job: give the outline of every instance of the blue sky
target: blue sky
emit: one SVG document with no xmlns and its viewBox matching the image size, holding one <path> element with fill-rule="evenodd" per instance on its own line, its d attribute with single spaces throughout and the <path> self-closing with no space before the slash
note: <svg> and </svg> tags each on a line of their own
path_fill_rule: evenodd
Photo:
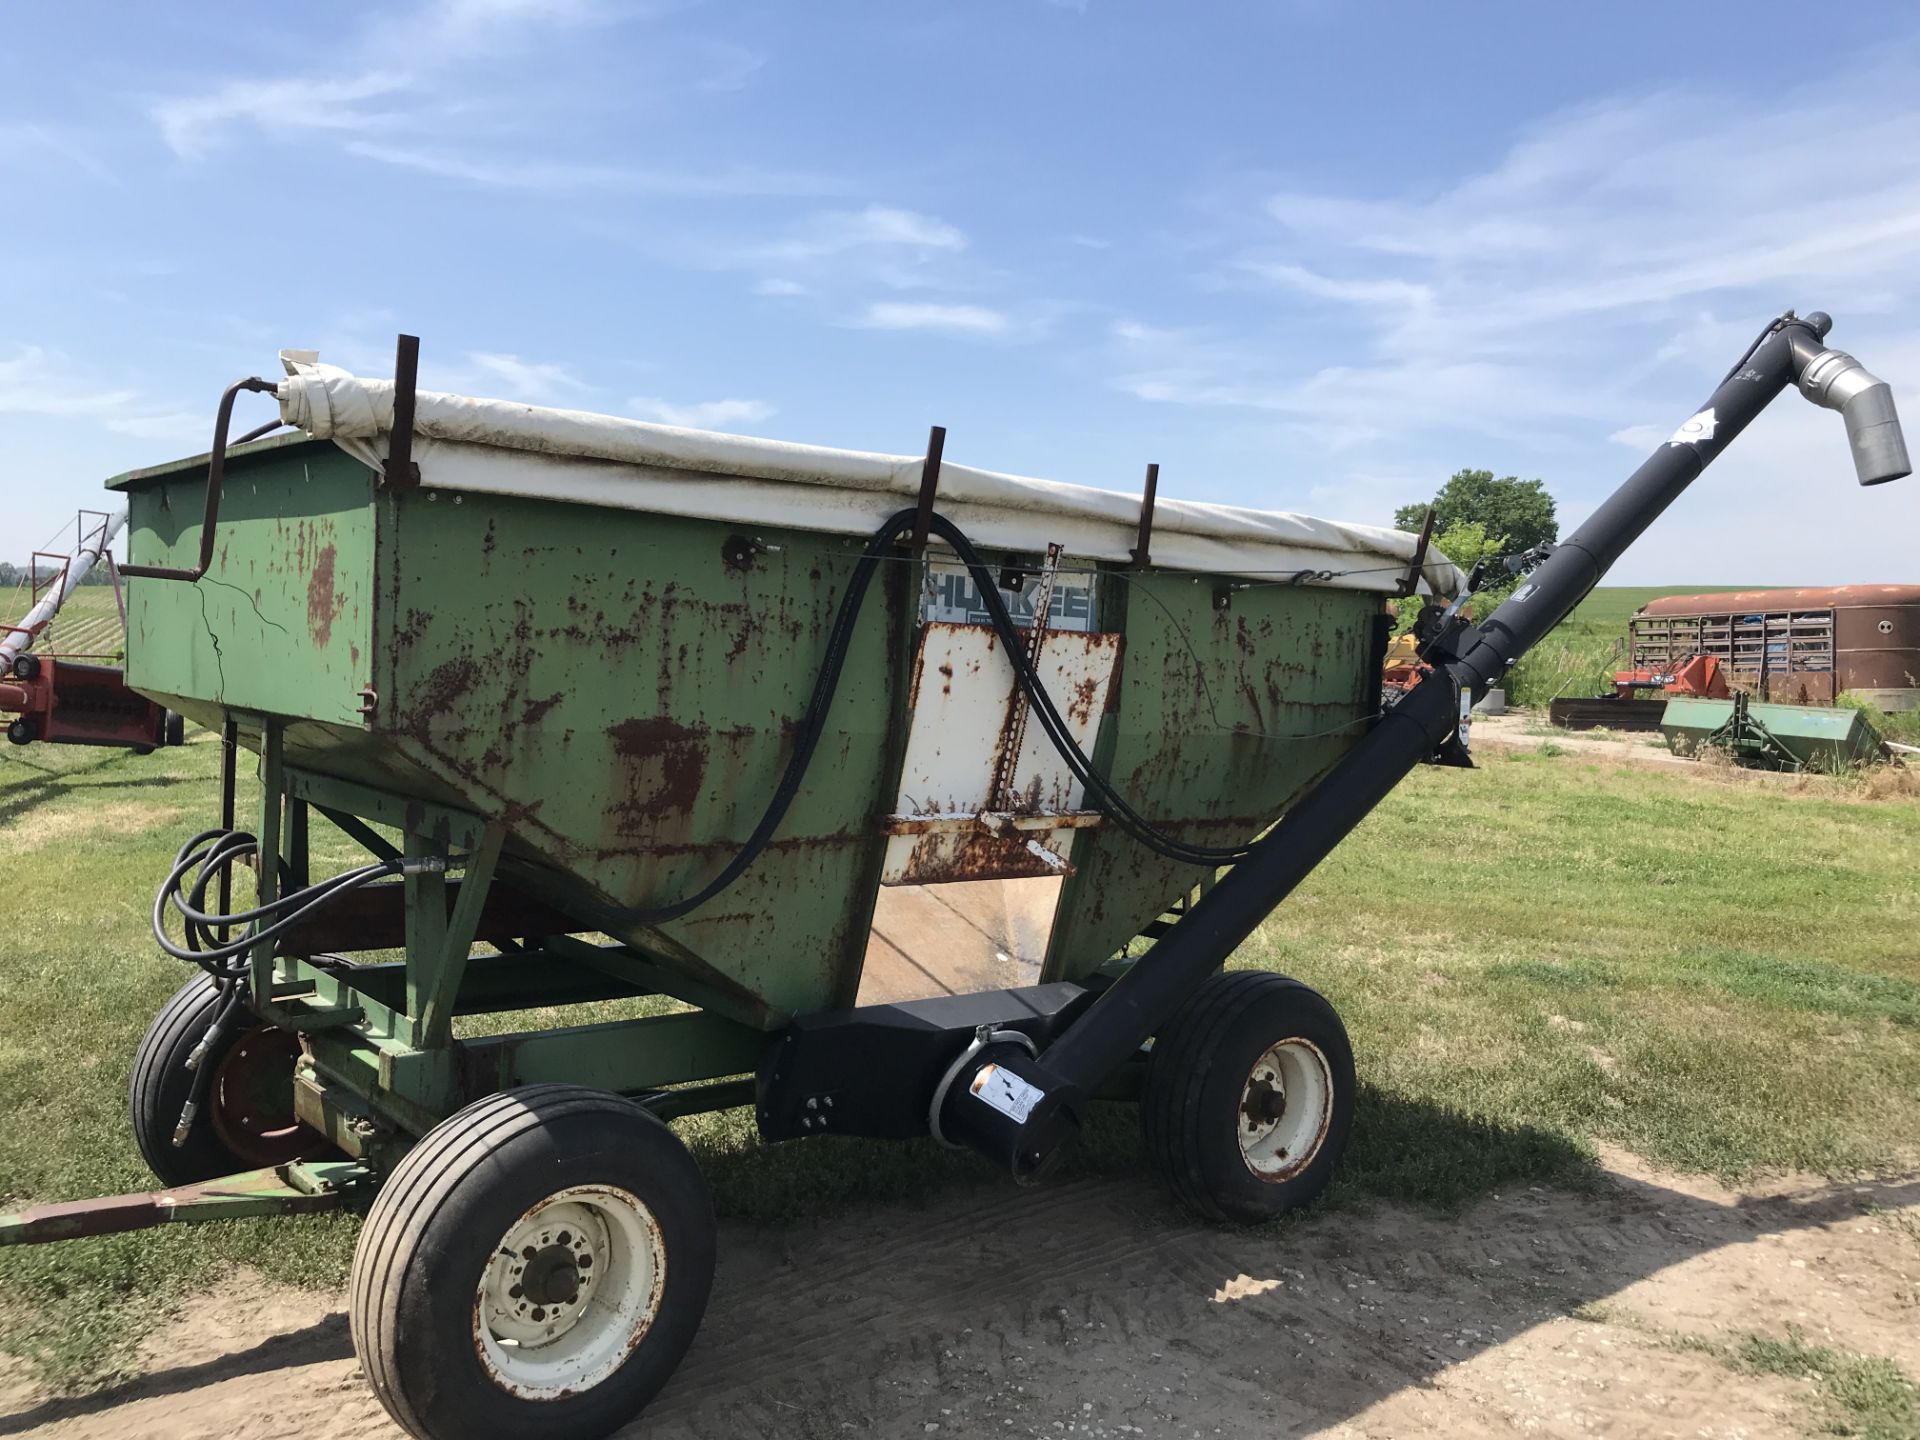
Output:
<svg viewBox="0 0 1920 1440">
<path fill-rule="evenodd" d="M 1218 3 L 624 4 L 617 0 L 435 0 L 377 7 L 12 6 L 0 63 L 0 557 L 21 558 L 121 469 L 203 449 L 219 388 L 297 345 L 363 373 L 390 374 L 394 332 L 421 334 L 426 385 L 821 443 L 912 452 L 943 422 L 953 460 L 1127 490 L 1156 459 L 1164 492 L 1380 523 L 1463 465 L 1542 476 L 1574 522 L 1696 407 L 1764 319 L 1788 306 L 1834 313 L 1833 340 L 1890 378 L 1920 428 L 1920 13 L 1907 6 Z M 1613 573 L 1621 583 L 1826 583 L 1919 579 L 1920 485 L 1856 489 L 1837 418 L 1786 395 Z"/>
</svg>

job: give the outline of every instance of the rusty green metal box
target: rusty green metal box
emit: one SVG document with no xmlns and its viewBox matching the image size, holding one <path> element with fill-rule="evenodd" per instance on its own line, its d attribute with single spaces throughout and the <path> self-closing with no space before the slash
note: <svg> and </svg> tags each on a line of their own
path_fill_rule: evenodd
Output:
<svg viewBox="0 0 1920 1440">
<path fill-rule="evenodd" d="M 743 844 L 780 773 L 862 541 L 858 537 L 458 488 L 384 485 L 373 467 L 336 446 L 296 436 L 236 448 L 229 461 L 212 569 L 198 585 L 136 579 L 130 586 L 128 682 L 200 722 L 282 720 L 289 766 L 507 822 L 505 876 L 558 907 L 663 905 L 695 889 Z M 1199 871 L 1157 857 L 1080 811 L 1036 738 L 1014 734 L 1011 673 L 941 567 L 903 557 L 885 571 L 861 612 L 818 758 L 773 844 L 727 893 L 682 920 L 620 935 L 697 988 L 702 1003 L 760 1028 L 855 999 L 877 886 L 1068 869 L 1044 976 L 1077 979 L 1101 965 L 1198 880 Z M 1231 845 L 1259 833 L 1343 753 L 1378 706 L 1379 588 L 1225 581 L 1200 574 L 1080 562 L 1065 557 L 1045 654 L 1090 754 L 1144 815 L 1189 841 Z M 198 546 L 205 468 L 197 459 L 116 478 L 130 505 L 130 556 L 141 564 L 190 564 Z M 992 837 L 973 823 L 995 785 L 1012 822 Z M 1005 558 L 1037 574 L 1045 524 L 1031 553 Z M 949 775 L 955 766 L 978 775 L 977 795 Z"/>
</svg>

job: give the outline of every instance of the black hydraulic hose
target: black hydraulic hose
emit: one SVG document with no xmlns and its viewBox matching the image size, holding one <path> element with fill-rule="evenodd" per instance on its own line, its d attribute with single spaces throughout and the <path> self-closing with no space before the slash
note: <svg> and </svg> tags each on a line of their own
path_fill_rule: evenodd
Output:
<svg viewBox="0 0 1920 1440">
<path fill-rule="evenodd" d="M 207 884 L 244 856 L 258 852 L 257 841 L 245 832 L 205 831 L 182 846 L 171 871 L 154 897 L 151 920 L 155 940 L 168 955 L 200 965 L 219 981 L 237 979 L 244 967 L 232 965 L 260 942 L 278 937 L 342 896 L 373 881 L 403 872 L 419 863 L 397 859 L 364 865 L 247 911 L 223 913 L 202 910 Z M 185 944 L 177 943 L 166 933 L 165 916 L 169 905 L 181 914 L 185 928 Z M 201 867 L 189 901 L 179 893 L 186 876 L 196 867 Z M 431 862 L 439 868 L 454 868 L 464 862 L 457 858 Z M 232 934 L 235 924 L 245 927 L 237 937 Z"/>
<path fill-rule="evenodd" d="M 873 533 L 855 565 L 829 634 L 825 655 L 797 732 L 793 752 L 754 830 L 725 866 L 695 893 L 667 905 L 648 907 L 579 906 L 592 919 L 608 925 L 656 925 L 684 916 L 725 890 L 764 852 L 801 786 L 822 736 L 865 595 L 889 547 L 916 524 L 917 510 L 905 509 L 890 517 Z M 1194 865 L 1231 865 L 1249 853 L 1249 846 L 1201 847 L 1171 836 L 1140 815 L 1094 766 L 1077 742 L 1026 654 L 1019 629 L 1001 597 L 993 574 L 959 526 L 936 512 L 928 517 L 928 531 L 952 547 L 974 579 L 992 626 L 1004 644 L 1018 680 L 1047 737 L 1102 810 L 1127 833 L 1161 856 Z"/>
</svg>

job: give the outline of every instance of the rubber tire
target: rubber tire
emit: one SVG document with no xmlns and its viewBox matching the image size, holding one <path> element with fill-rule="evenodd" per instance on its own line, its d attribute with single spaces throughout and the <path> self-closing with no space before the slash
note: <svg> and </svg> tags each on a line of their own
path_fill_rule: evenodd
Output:
<svg viewBox="0 0 1920 1440">
<path fill-rule="evenodd" d="M 619 1095 L 583 1087 L 554 1084 L 508 1090 L 476 1102 L 441 1123 L 401 1160 L 378 1193 L 360 1237 L 352 1270 L 349 1311 L 356 1356 L 373 1389 L 395 1422 L 419 1440 L 523 1440 L 560 1436 L 590 1440 L 630 1422 L 666 1383 L 694 1338 L 710 1298 L 717 1231 L 707 1186 L 690 1154 L 663 1121 Z M 552 1402 L 523 1399 L 499 1386 L 480 1362 L 472 1331 L 476 1292 L 493 1248 L 521 1216 L 546 1197 L 572 1185 L 618 1184 L 643 1200 L 660 1226 L 666 1254 L 666 1283 L 653 1323 L 620 1370 L 586 1390 Z"/>
<path fill-rule="evenodd" d="M 32 654 L 22 654 L 15 657 L 12 666 L 12 673 L 15 679 L 26 681 L 35 679 L 39 676 L 41 669 L 40 657 Z"/>
<path fill-rule="evenodd" d="M 16 745 L 26 745 L 32 743 L 37 737 L 37 727 L 30 717 L 21 717 L 11 722 L 8 727 L 7 736 L 10 742 Z"/>
<path fill-rule="evenodd" d="M 136 1050 L 129 1090 L 129 1113 L 136 1143 L 150 1170 L 169 1188 L 250 1170 L 257 1163 L 236 1154 L 216 1135 L 209 1108 L 203 1105 L 183 1146 L 173 1146 L 173 1134 L 193 1086 L 194 1074 L 185 1068 L 185 1062 L 211 1025 L 220 1000 L 211 978 L 202 973 L 182 986 L 158 1013 Z M 205 1062 L 216 1067 L 249 1026 L 235 1026 L 220 1049 L 208 1055 Z"/>
<path fill-rule="evenodd" d="M 1217 1223 L 1260 1223 L 1312 1203 L 1327 1188 L 1346 1145 L 1353 1121 L 1355 1074 L 1351 1044 L 1333 1007 L 1314 990 L 1290 978 L 1266 972 L 1242 971 L 1211 975 L 1154 1040 L 1140 1108 L 1147 1152 L 1160 1177 L 1184 1208 Z M 1314 1042 L 1329 1063 L 1333 1092 L 1329 1127 L 1311 1163 L 1298 1174 L 1279 1181 L 1258 1178 L 1242 1158 L 1238 1139 L 1242 1090 L 1255 1061 L 1272 1045 L 1295 1036 Z"/>
</svg>

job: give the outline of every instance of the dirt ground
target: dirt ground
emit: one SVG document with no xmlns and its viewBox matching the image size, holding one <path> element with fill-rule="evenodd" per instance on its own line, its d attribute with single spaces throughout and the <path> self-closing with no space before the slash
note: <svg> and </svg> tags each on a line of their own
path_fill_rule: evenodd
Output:
<svg viewBox="0 0 1920 1440">
<path fill-rule="evenodd" d="M 846 1436 L 1386 1436 L 1449 1435 L 1788 1437 L 1824 1428 L 1813 1382 L 1740 1373 L 1688 1341 L 1803 1330 L 1809 1343 L 1894 1358 L 1910 1375 L 1920 1373 L 1920 1177 L 1853 1185 L 1784 1180 L 1741 1194 L 1653 1173 L 1617 1154 L 1593 1193 L 1529 1189 L 1489 1196 L 1455 1217 L 1390 1207 L 1332 1212 L 1267 1233 L 1222 1231 L 1176 1221 L 1146 1182 L 1084 1181 L 1026 1193 L 1009 1187 L 923 1209 L 870 1213 L 789 1229 L 728 1228 L 714 1300 L 693 1353 L 632 1435 L 688 1440 Z M 359 1380 L 339 1300 L 240 1282 L 152 1339 L 146 1376 L 106 1394 L 66 1401 L 0 1388 L 0 1435 L 238 1439 L 323 1431 L 344 1440 L 396 1434 Z"/>
<path fill-rule="evenodd" d="M 1477 748 L 1537 750 L 1550 743 L 1564 753 L 1621 764 L 1661 768 L 1698 767 L 1699 761 L 1673 755 L 1658 732 L 1578 731 L 1546 731 L 1543 714 L 1512 712 L 1501 716 L 1475 715 L 1472 726 L 1472 744 Z"/>
</svg>

